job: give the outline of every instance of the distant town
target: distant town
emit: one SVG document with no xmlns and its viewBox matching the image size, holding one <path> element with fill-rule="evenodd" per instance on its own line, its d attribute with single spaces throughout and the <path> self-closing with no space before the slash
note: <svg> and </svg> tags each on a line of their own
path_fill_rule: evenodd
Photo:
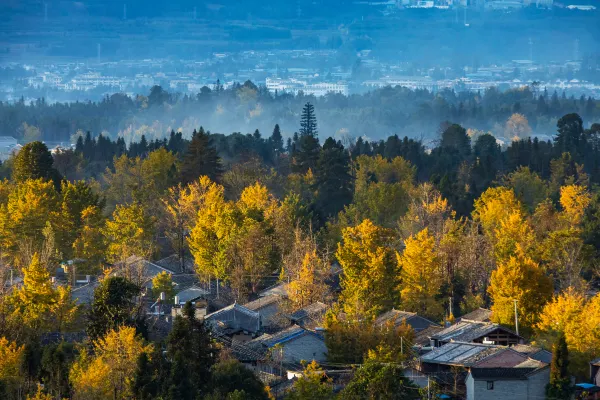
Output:
<svg viewBox="0 0 600 400">
<path fill-rule="evenodd" d="M 28 101 L 43 97 L 48 101 L 71 101 L 96 100 L 116 92 L 122 92 L 131 95 L 146 94 L 152 86 L 159 85 L 168 90 L 185 94 L 197 94 L 205 87 L 212 89 L 219 83 L 224 89 L 249 80 L 275 94 L 287 93 L 323 96 L 329 93 L 349 95 L 387 86 L 397 86 L 434 92 L 445 89 L 478 92 L 494 86 L 501 90 L 518 88 L 526 85 L 576 96 L 600 97 L 600 80 L 586 80 L 579 77 L 583 61 L 575 58 L 564 62 L 538 63 L 531 59 L 510 61 L 500 65 L 464 66 L 460 68 L 441 67 L 424 69 L 414 67 L 411 63 L 381 61 L 371 55 L 369 50 L 356 53 L 356 63 L 348 67 L 337 65 L 333 62 L 339 55 L 336 50 L 245 51 L 237 53 L 214 53 L 203 61 L 158 59 L 102 61 L 100 48 L 95 62 L 70 62 L 46 64 L 6 64 L 4 68 L 19 72 L 1 81 L 0 98 L 4 101 L 13 101 L 23 98 Z M 595 72 L 600 76 L 600 67 Z"/>
</svg>

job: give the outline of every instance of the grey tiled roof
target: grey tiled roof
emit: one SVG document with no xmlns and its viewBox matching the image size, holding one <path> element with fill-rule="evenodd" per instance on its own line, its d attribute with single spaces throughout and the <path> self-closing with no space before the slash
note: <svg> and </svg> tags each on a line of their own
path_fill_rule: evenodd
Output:
<svg viewBox="0 0 600 400">
<path fill-rule="evenodd" d="M 217 324 L 220 328 L 226 332 L 233 332 L 241 330 L 252 332 L 257 332 L 260 328 L 260 314 L 236 303 L 231 305 L 206 316 L 205 319 L 208 323 Z"/>
<path fill-rule="evenodd" d="M 464 315 L 460 318 L 461 321 L 464 320 L 483 322 L 490 322 L 491 315 L 492 311 L 484 308 L 479 308 L 477 309 Z"/>
<path fill-rule="evenodd" d="M 177 295 L 180 304 L 184 304 L 189 301 L 193 301 L 200 298 L 208 295 L 209 293 L 203 289 L 195 286 L 191 286 L 181 291 L 177 292 L 176 297 Z"/>
<path fill-rule="evenodd" d="M 278 295 L 282 297 L 287 297 L 287 290 L 288 284 L 283 282 L 277 284 L 265 289 L 259 293 L 259 297 L 263 297 L 271 295 Z"/>
<path fill-rule="evenodd" d="M 473 368 L 469 371 L 474 379 L 483 380 L 527 380 L 527 375 L 536 370 L 536 368 Z"/>
<path fill-rule="evenodd" d="M 470 366 L 475 364 L 485 358 L 502 350 L 506 349 L 506 347 L 500 346 L 474 343 L 456 342 L 452 342 L 434 349 L 421 357 L 421 361 L 427 363 L 436 364 L 455 365 Z"/>
<path fill-rule="evenodd" d="M 549 364 L 547 363 L 541 362 L 541 361 L 529 358 L 521 363 L 516 365 L 514 368 L 541 368 Z"/>
<path fill-rule="evenodd" d="M 329 307 L 325 304 L 320 302 L 316 302 L 296 311 L 290 315 L 290 319 L 296 321 L 300 321 L 309 318 L 318 317 L 323 314 L 327 311 Z"/>
<path fill-rule="evenodd" d="M 513 334 L 516 336 L 516 334 L 510 330 L 497 324 L 482 322 L 462 321 L 444 329 L 432 336 L 432 338 L 439 341 L 446 342 L 451 340 L 455 341 L 470 342 L 487 335 L 495 330 L 500 329 Z"/>
<path fill-rule="evenodd" d="M 185 256 L 183 260 L 184 270 L 181 269 L 181 262 L 179 258 L 176 254 L 166 257 L 153 263 L 161 267 L 169 270 L 175 273 L 193 272 L 195 264 L 193 258 L 190 256 L 186 257 Z"/>
<path fill-rule="evenodd" d="M 427 328 L 423 330 L 416 333 L 413 344 L 421 346 L 430 346 L 430 338 L 445 328 L 438 326 L 432 325 Z"/>
<path fill-rule="evenodd" d="M 281 297 L 277 295 L 273 294 L 262 297 L 259 297 L 259 298 L 253 301 L 244 304 L 244 308 L 245 307 L 251 310 L 256 311 L 260 310 L 260 309 L 277 302 L 281 300 Z"/>
<path fill-rule="evenodd" d="M 518 344 L 511 347 L 514 350 L 518 352 L 526 355 L 530 358 L 545 363 L 550 363 L 552 359 L 552 353 L 544 349 L 537 347 L 529 345 L 522 344 Z"/>
</svg>

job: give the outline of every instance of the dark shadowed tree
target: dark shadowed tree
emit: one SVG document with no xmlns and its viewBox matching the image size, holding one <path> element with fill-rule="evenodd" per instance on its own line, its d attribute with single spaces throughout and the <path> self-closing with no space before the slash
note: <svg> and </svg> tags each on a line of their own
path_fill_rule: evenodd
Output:
<svg viewBox="0 0 600 400">
<path fill-rule="evenodd" d="M 138 319 L 138 306 L 135 301 L 134 297 L 139 295 L 140 288 L 125 278 L 119 277 L 111 277 L 103 280 L 94 292 L 94 297 L 91 308 L 88 314 L 88 318 L 87 333 L 91 340 L 95 340 L 104 336 L 109 331 L 124 325 L 129 326 L 133 326 L 140 330 L 142 328 Z"/>
<path fill-rule="evenodd" d="M 570 399 L 574 389 L 572 385 L 568 371 L 569 359 L 568 361 L 569 354 L 564 333 L 561 331 L 553 347 L 550 376 L 550 381 L 546 388 L 546 395 L 548 399 Z"/>
<path fill-rule="evenodd" d="M 323 219 L 329 218 L 338 214 L 352 199 L 352 177 L 350 174 L 350 158 L 347 152 L 342 145 L 330 137 L 325 142 L 319 156 L 314 173 L 315 175 L 315 182 L 314 187 L 317 192 L 316 205 Z"/>
<path fill-rule="evenodd" d="M 204 174 L 214 181 L 220 178 L 222 171 L 221 159 L 218 155 L 216 150 L 211 141 L 210 134 L 205 132 L 202 126 L 199 131 L 194 131 L 191 141 L 188 147 L 181 166 L 181 177 L 182 183 L 187 184 L 192 182 Z"/>
<path fill-rule="evenodd" d="M 56 185 L 59 185 L 61 179 L 56 169 L 53 168 L 53 157 L 45 144 L 41 142 L 37 141 L 26 144 L 18 153 L 15 157 L 12 174 L 13 180 L 17 182 L 22 182 L 29 179 L 40 179 L 54 181 Z"/>
</svg>

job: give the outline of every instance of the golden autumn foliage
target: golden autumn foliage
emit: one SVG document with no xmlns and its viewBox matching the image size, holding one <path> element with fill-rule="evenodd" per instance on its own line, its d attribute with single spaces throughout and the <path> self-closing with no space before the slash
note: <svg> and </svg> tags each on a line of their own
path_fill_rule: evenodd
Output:
<svg viewBox="0 0 600 400">
<path fill-rule="evenodd" d="M 71 288 L 61 286 L 55 287 L 51 281 L 49 272 L 41 263 L 37 253 L 35 253 L 29 266 L 23 270 L 23 286 L 12 294 L 8 299 L 12 312 L 10 318 L 16 324 L 22 324 L 36 331 L 44 331 L 52 329 L 60 331 L 74 320 L 77 307 L 71 299 Z"/>
<path fill-rule="evenodd" d="M 290 281 L 288 289 L 288 296 L 290 300 L 295 308 L 301 308 L 318 301 L 324 301 L 329 291 L 329 286 L 325 280 L 328 272 L 326 263 L 317 255 L 316 251 L 306 253 L 300 269 L 296 278 Z"/>
<path fill-rule="evenodd" d="M 44 240 L 44 230 L 48 224 L 55 222 L 59 207 L 57 194 L 53 183 L 39 179 L 37 180 L 28 180 L 17 184 L 9 194 L 7 204 L 0 206 L 0 244 L 4 250 L 9 252 L 17 265 L 23 265 L 27 263 L 19 249 L 21 247 L 27 246 L 39 251 Z"/>
<path fill-rule="evenodd" d="M 560 331 L 564 334 L 572 359 L 572 372 L 579 374 L 587 374 L 587 361 L 600 356 L 600 304 L 600 294 L 588 299 L 583 292 L 570 287 L 554 297 L 552 301 L 548 302 L 543 309 L 536 327 L 538 342 L 549 347 Z"/>
<path fill-rule="evenodd" d="M 15 389 L 21 384 L 25 377 L 21 368 L 25 352 L 25 346 L 20 346 L 4 337 L 0 337 L 0 382 L 3 382 L 7 387 L 7 389 Z"/>
<path fill-rule="evenodd" d="M 405 242 L 405 248 L 402 254 L 397 254 L 398 262 L 400 268 L 401 282 L 399 287 L 401 302 L 404 309 L 433 318 L 441 318 L 443 313 L 443 306 L 435 297 L 439 295 L 443 280 L 440 269 L 440 262 L 435 249 L 435 239 L 429 233 L 427 228 L 408 238 Z"/>
<path fill-rule="evenodd" d="M 502 262 L 492 274 L 488 290 L 492 303 L 491 309 L 492 313 L 492 321 L 505 325 L 514 327 L 515 316 L 514 311 L 514 300 L 516 300 L 519 317 L 519 325 L 525 331 L 529 330 L 534 327 L 537 322 L 540 313 L 545 303 L 551 299 L 553 291 L 552 281 L 544 273 L 537 263 L 517 249 L 516 255 L 512 256 L 506 261 Z"/>
<path fill-rule="evenodd" d="M 561 187 L 560 190 L 560 203 L 566 218 L 572 225 L 576 225 L 580 223 L 586 209 L 589 205 L 591 200 L 591 196 L 583 186 L 574 184 Z"/>
<path fill-rule="evenodd" d="M 100 208 L 95 206 L 88 206 L 81 213 L 82 226 L 81 231 L 73 244 L 73 255 L 77 258 L 85 260 L 87 270 L 79 272 L 94 272 L 98 271 L 101 263 L 105 256 L 107 247 L 102 230 L 103 230 L 104 220 Z"/>
<path fill-rule="evenodd" d="M 120 329 L 110 331 L 102 338 L 93 343 L 93 354 L 83 351 L 71 368 L 70 377 L 74 392 L 74 399 L 97 400 L 109 400 L 115 398 L 127 398 L 132 396 L 132 380 L 135 374 L 138 357 L 143 353 L 151 354 L 153 345 L 146 345 L 143 339 L 136 335 L 135 328 L 129 327 L 121 327 Z"/>
<path fill-rule="evenodd" d="M 113 262 L 121 262 L 132 256 L 147 257 L 152 255 L 154 246 L 155 220 L 142 205 L 136 203 L 128 206 L 118 205 L 113 213 L 112 218 L 107 221 L 103 232 L 108 242 L 108 247 L 107 251 L 109 260 Z"/>
<path fill-rule="evenodd" d="M 491 238 L 495 238 L 495 234 L 501 227 L 502 222 L 510 215 L 514 213 L 522 210 L 522 206 L 511 189 L 503 187 L 489 188 L 475 201 L 473 215 L 473 219 L 481 224 L 486 235 Z"/>
<path fill-rule="evenodd" d="M 195 260 L 198 274 L 205 280 L 216 278 L 228 281 L 232 286 L 238 297 L 245 297 L 248 287 L 253 292 L 257 291 L 258 284 L 264 276 L 274 272 L 277 268 L 278 256 L 278 249 L 275 233 L 274 217 L 279 204 L 262 184 L 257 183 L 244 189 L 239 200 L 235 202 L 225 200 L 223 186 L 210 183 L 204 195 L 203 204 L 199 210 L 188 240 L 191 252 Z"/>
<path fill-rule="evenodd" d="M 340 298 L 344 310 L 351 319 L 374 318 L 381 312 L 391 308 L 396 300 L 395 292 L 397 277 L 397 266 L 394 248 L 394 233 L 389 229 L 377 226 L 367 219 L 357 226 L 344 229 L 342 233 L 343 241 L 338 246 L 336 257 L 343 269 L 341 284 L 343 290 Z"/>
</svg>

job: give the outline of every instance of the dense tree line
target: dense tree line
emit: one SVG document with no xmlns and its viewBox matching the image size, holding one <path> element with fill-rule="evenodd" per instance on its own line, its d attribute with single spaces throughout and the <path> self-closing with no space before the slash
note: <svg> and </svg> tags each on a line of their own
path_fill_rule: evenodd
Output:
<svg viewBox="0 0 600 400">
<path fill-rule="evenodd" d="M 0 388 L 3 398 L 70 398 L 263 399 L 269 395 L 256 376 L 224 352 L 188 305 L 176 319 L 169 337 L 161 342 L 151 342 L 143 305 L 145 276 L 128 261 L 136 257 L 153 259 L 171 254 L 194 260 L 195 273 L 200 281 L 219 280 L 239 302 L 250 298 L 275 279 L 289 284 L 289 312 L 319 301 L 332 306 L 324 321 L 329 361 L 338 367 L 361 364 L 340 398 L 376 398 L 381 387 L 398 394 L 398 398 L 419 398 L 419 390 L 403 378 L 400 365 L 411 355 L 403 350 L 415 337 L 410 326 L 374 326 L 373 319 L 395 307 L 412 311 L 436 321 L 449 321 L 480 306 L 491 307 L 493 321 L 512 327 L 515 299 L 518 303 L 520 331 L 548 348 L 556 342 L 567 361 L 553 366 L 552 394 L 568 392 L 566 373 L 583 374 L 589 360 L 599 355 L 600 296 L 587 295 L 597 282 L 595 259 L 600 252 L 599 124 L 586 128 L 579 114 L 567 114 L 558 119 L 556 136 L 548 142 L 515 135 L 514 140 L 502 147 L 490 133 L 469 132 L 459 124 L 443 123 L 436 146 L 428 149 L 420 141 L 392 136 L 378 142 L 360 139 L 348 144 L 328 137 L 321 145 L 319 109 L 310 102 L 302 107 L 298 131 L 285 144 L 278 124 L 269 135 L 217 135 L 198 127 L 188 139 L 175 131 L 167 138 L 132 142 L 87 134 L 77 137 L 75 148 L 51 153 L 43 142 L 30 142 L 2 166 L 6 178 L 0 184 L 0 352 L 6 359 L 0 371 Z M 90 307 L 80 307 L 71 300 L 71 283 L 53 285 L 50 279 L 60 262 L 75 261 L 78 273 L 101 276 Z M 332 381 L 315 363 L 306 365 L 305 375 L 294 384 L 288 398 L 334 398 Z M 86 332 L 84 345 L 66 343 L 41 344 L 46 335 Z M 153 279 L 153 287 L 172 297 L 170 277 L 161 274 Z M 334 290 L 332 262 L 340 265 L 339 291 Z M 10 287 L 10 276 L 16 272 L 24 284 Z"/>
<path fill-rule="evenodd" d="M 49 104 L 43 98 L 29 104 L 21 100 L 13 103 L 0 103 L 0 119 L 3 123 L 3 132 L 23 142 L 39 140 L 68 142 L 71 138 L 89 131 L 115 139 L 122 136 L 126 143 L 140 142 L 143 134 L 149 140 L 164 140 L 172 129 L 181 130 L 188 137 L 199 125 L 210 126 L 213 132 L 251 132 L 255 129 L 266 130 L 278 123 L 288 138 L 298 129 L 297 123 L 302 106 L 309 100 L 318 110 L 321 135 L 335 135 L 336 141 L 364 137 L 378 140 L 394 134 L 430 140 L 436 137 L 432 134 L 443 121 L 450 120 L 461 124 L 466 128 L 492 132 L 497 137 L 505 135 L 508 121 L 513 114 L 523 115 L 536 134 L 552 135 L 557 119 L 568 113 L 577 113 L 589 121 L 597 119 L 600 114 L 599 102 L 589 97 L 576 98 L 560 93 L 547 91 L 535 82 L 522 88 L 505 91 L 493 88 L 480 92 L 468 92 L 413 90 L 401 87 L 386 87 L 366 93 L 347 96 L 332 94 L 318 98 L 303 95 L 271 94 L 263 87 L 249 81 L 224 89 L 218 82 L 213 89 L 205 87 L 195 96 L 167 92 L 159 86 L 153 87 L 148 95 L 129 96 L 119 93 L 108 96 L 97 102 L 57 103 Z"/>
</svg>

